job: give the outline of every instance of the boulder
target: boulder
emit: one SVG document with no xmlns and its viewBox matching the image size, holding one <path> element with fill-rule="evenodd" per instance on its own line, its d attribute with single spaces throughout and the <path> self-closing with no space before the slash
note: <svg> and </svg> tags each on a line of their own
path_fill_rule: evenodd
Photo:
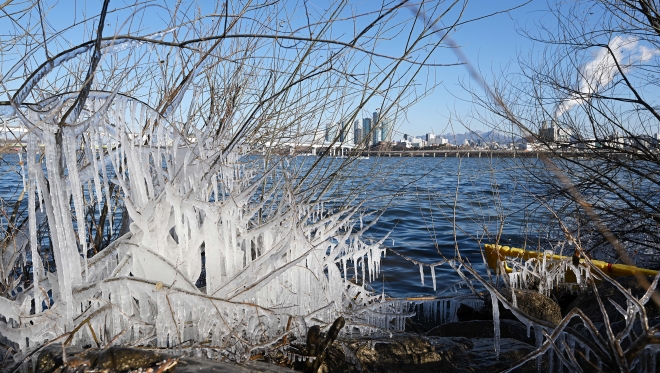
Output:
<svg viewBox="0 0 660 373">
<path fill-rule="evenodd" d="M 559 305 L 550 298 L 536 291 L 523 289 L 516 289 L 515 291 L 517 306 L 521 311 L 536 319 L 545 321 L 555 325 L 559 324 L 562 319 L 562 314 Z M 504 307 L 500 301 L 500 318 L 504 319 L 519 320 L 512 312 Z M 511 304 L 512 302 L 512 294 L 509 288 L 497 289 Z M 492 314 L 492 303 L 488 294 L 484 307 Z"/>
<path fill-rule="evenodd" d="M 530 345 L 515 339 L 501 338 L 499 356 L 495 355 L 493 338 L 435 337 L 425 337 L 403 333 L 394 335 L 390 338 L 354 339 L 337 340 L 331 347 L 331 351 L 320 371 L 325 373 L 346 372 L 403 372 L 408 373 L 412 370 L 423 371 L 469 373 L 498 371 L 514 364 L 535 348 Z M 513 372 L 536 372 L 536 360 L 528 363 Z"/>
<path fill-rule="evenodd" d="M 624 321 L 624 317 L 611 302 L 615 302 L 625 310 L 627 307 L 626 298 L 620 290 L 607 281 L 601 281 L 596 287 L 602 303 L 608 315 L 610 323 L 616 323 L 620 321 Z M 603 314 L 600 308 L 596 295 L 592 289 L 582 294 L 569 304 L 564 311 L 565 315 L 574 308 L 578 308 L 593 322 L 597 324 L 604 322 Z M 646 292 L 634 277 L 620 277 L 615 280 L 626 289 L 630 289 L 631 294 L 638 299 L 642 297 Z M 648 317 L 653 317 L 660 316 L 660 309 L 651 299 L 645 306 Z M 570 324 L 582 323 L 578 320 L 574 319 Z M 653 278 L 648 278 L 649 283 L 652 283 Z"/>
<path fill-rule="evenodd" d="M 39 353 L 34 373 L 70 372 L 85 371 L 114 372 L 131 371 L 145 371 L 151 368 L 154 372 L 165 363 L 171 366 L 166 372 L 179 373 L 202 372 L 242 373 L 255 372 L 270 372 L 275 373 L 294 372 L 292 370 L 282 367 L 261 362 L 254 362 L 239 364 L 187 357 L 145 349 L 117 347 L 113 346 L 103 350 L 93 349 L 82 350 L 78 348 L 68 347 L 64 350 L 66 357 L 66 363 L 62 360 L 63 350 L 61 345 L 51 345 L 43 348 Z"/>
<path fill-rule="evenodd" d="M 427 333 L 427 336 L 448 337 L 481 338 L 494 338 L 494 326 L 492 320 L 477 320 L 472 321 L 448 323 L 438 326 Z M 529 336 L 527 334 L 527 329 L 525 325 L 516 320 L 501 319 L 500 322 L 500 338 L 508 338 L 517 340 L 531 345 L 535 345 L 535 338 L 532 330 Z"/>
</svg>

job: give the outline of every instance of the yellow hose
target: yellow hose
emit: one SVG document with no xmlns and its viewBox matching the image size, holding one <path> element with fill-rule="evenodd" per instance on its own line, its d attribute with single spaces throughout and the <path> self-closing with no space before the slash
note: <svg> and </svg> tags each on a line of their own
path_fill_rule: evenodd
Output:
<svg viewBox="0 0 660 373">
<path fill-rule="evenodd" d="M 555 255 L 546 254 L 542 252 L 526 250 L 518 248 L 489 244 L 485 244 L 487 263 L 490 268 L 498 270 L 498 260 L 503 261 L 505 257 L 511 257 L 526 260 L 533 258 L 542 259 L 544 255 L 549 259 L 560 260 L 568 258 L 567 256 Z M 613 264 L 597 260 L 590 260 L 593 264 L 611 277 L 632 276 L 636 274 L 640 274 L 644 276 L 657 276 L 658 270 L 652 270 L 624 264 Z M 567 282 L 575 282 L 575 275 L 566 277 Z M 505 271 L 510 274 L 513 270 L 505 265 Z M 580 259 L 580 263 L 584 263 L 584 259 Z"/>
</svg>

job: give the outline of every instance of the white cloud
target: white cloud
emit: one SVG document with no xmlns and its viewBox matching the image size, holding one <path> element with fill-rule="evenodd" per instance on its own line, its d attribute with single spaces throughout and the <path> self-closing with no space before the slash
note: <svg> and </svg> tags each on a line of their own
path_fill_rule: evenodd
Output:
<svg viewBox="0 0 660 373">
<path fill-rule="evenodd" d="M 588 99 L 592 95 L 605 87 L 619 74 L 620 70 L 625 73 L 635 65 L 650 59 L 655 55 L 660 54 L 659 50 L 649 48 L 639 44 L 639 40 L 634 37 L 628 37 L 616 36 L 608 44 L 610 50 L 604 47 L 599 49 L 593 60 L 584 65 L 580 71 L 581 79 L 579 87 L 579 93 L 573 94 L 566 98 L 558 105 L 555 113 L 555 117 L 559 117 L 576 105 Z"/>
</svg>

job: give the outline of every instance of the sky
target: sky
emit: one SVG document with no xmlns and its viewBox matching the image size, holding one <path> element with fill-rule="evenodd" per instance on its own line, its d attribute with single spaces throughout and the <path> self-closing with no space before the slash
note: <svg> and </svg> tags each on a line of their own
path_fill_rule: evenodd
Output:
<svg viewBox="0 0 660 373">
<path fill-rule="evenodd" d="M 534 0 L 529 3 L 525 0 L 510 0 L 504 1 L 477 0 L 469 2 L 463 20 L 469 20 L 520 6 L 519 8 L 465 24 L 452 35 L 453 41 L 460 46 L 463 53 L 475 69 L 481 73 L 487 83 L 494 72 L 508 71 L 513 74 L 517 69 L 517 58 L 519 54 L 525 55 L 533 48 L 533 43 L 526 37 L 521 34 L 520 30 L 533 29 L 537 23 L 543 21 L 547 5 L 545 1 Z M 449 132 L 463 133 L 468 131 L 458 121 L 449 119 L 459 117 L 465 119 L 473 108 L 468 96 L 459 83 L 472 80 L 464 66 L 444 67 L 441 73 L 443 84 L 427 97 L 409 110 L 407 119 L 401 123 L 398 132 L 416 135 L 431 133 L 441 134 Z M 472 121 L 469 129 L 485 131 L 489 130 L 482 124 Z M 480 88 L 479 93 L 484 94 Z"/>
<path fill-rule="evenodd" d="M 473 67 L 482 74 L 486 82 L 491 81 L 493 74 L 514 73 L 518 70 L 517 59 L 519 55 L 526 55 L 533 50 L 534 44 L 521 33 L 525 30 L 532 31 L 545 20 L 549 19 L 547 12 L 549 6 L 545 0 L 469 0 L 462 21 L 475 20 L 461 25 L 451 36 L 454 43 L 460 46 L 462 52 Z M 442 83 L 424 98 L 408 109 L 405 118 L 401 117 L 397 118 L 395 139 L 401 138 L 403 134 L 418 135 L 429 133 L 443 134 L 448 132 L 463 133 L 468 130 L 460 124 L 461 120 L 469 125 L 471 130 L 488 131 L 487 127 L 477 121 L 469 121 L 470 113 L 473 108 L 468 95 L 461 87 L 461 82 L 471 84 L 482 95 L 486 95 L 473 80 L 464 66 L 437 67 L 436 73 L 438 78 Z M 60 29 L 62 25 L 69 25 L 72 21 L 69 7 L 59 3 L 47 17 L 48 21 L 53 29 Z M 84 12 L 96 13 L 101 5 L 80 0 L 66 0 L 78 10 L 77 19 L 84 18 Z M 447 63 L 458 62 L 458 57 L 449 49 L 443 49 L 437 54 L 439 63 Z M 148 16 L 138 28 L 148 29 L 150 22 L 163 24 L 155 15 L 151 21 Z M 107 22 L 110 29 L 121 27 L 122 20 L 109 18 Z M 112 6 L 116 7 L 134 2 L 125 0 L 111 1 Z M 372 107 L 367 107 L 365 111 L 373 111 L 379 103 L 374 102 Z M 135 29 L 139 25 L 124 25 L 125 29 Z M 317 5 L 315 0 L 299 0 L 308 1 L 310 6 Z M 283 2 L 283 12 L 287 12 L 288 2 Z M 206 6 L 214 4 L 201 2 Z M 155 7 L 151 13 L 157 14 Z M 455 18 L 451 14 L 448 19 Z M 356 2 L 360 4 L 374 4 Z"/>
</svg>

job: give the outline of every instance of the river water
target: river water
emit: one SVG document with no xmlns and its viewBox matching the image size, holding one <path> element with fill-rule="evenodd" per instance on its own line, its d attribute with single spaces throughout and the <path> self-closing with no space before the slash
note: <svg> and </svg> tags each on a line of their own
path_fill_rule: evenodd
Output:
<svg viewBox="0 0 660 373">
<path fill-rule="evenodd" d="M 526 179 L 529 175 L 522 163 L 536 161 L 510 158 L 457 158 L 453 157 L 423 158 L 400 158 L 372 157 L 358 160 L 353 165 L 356 170 L 371 170 L 362 174 L 353 172 L 348 181 L 353 184 L 369 183 L 362 191 L 367 201 L 365 209 L 374 211 L 385 210 L 377 223 L 368 232 L 368 237 L 378 240 L 388 235 L 383 244 L 391 250 L 383 260 L 381 274 L 372 284 L 374 290 L 396 297 L 406 297 L 437 294 L 457 283 L 461 279 L 447 263 L 435 267 L 437 287 L 434 292 L 430 267 L 424 267 L 424 286 L 421 282 L 419 265 L 414 262 L 433 263 L 455 256 L 456 250 L 478 270 L 485 273 L 481 250 L 483 243 L 495 242 L 497 235 L 501 231 L 500 244 L 518 246 L 538 241 L 540 228 L 549 217 L 529 196 L 528 191 L 539 187 Z M 0 195 L 3 199 L 3 211 L 12 211 L 12 202 L 24 188 L 17 154 L 4 154 L 0 171 Z M 3 215 L 1 223 L 4 229 L 7 220 Z"/>
<path fill-rule="evenodd" d="M 528 192 L 538 190 L 538 186 L 527 180 L 529 175 L 523 163 L 537 161 L 508 158 L 428 158 L 373 158 L 362 162 L 381 162 L 384 167 L 393 169 L 374 192 L 375 196 L 396 194 L 374 228 L 369 233 L 378 238 L 390 233 L 384 245 L 407 257 L 407 259 L 390 251 L 382 263 L 383 273 L 371 286 L 394 297 L 405 297 L 437 294 L 457 283 L 461 279 L 447 263 L 436 267 L 436 290 L 433 289 L 432 276 L 429 267 L 424 267 L 424 285 L 422 285 L 419 266 L 411 259 L 428 264 L 455 257 L 456 250 L 480 272 L 485 273 L 481 249 L 485 243 L 495 242 L 497 235 L 502 234 L 499 243 L 518 247 L 538 241 L 541 228 L 550 216 L 530 197 Z"/>
</svg>

